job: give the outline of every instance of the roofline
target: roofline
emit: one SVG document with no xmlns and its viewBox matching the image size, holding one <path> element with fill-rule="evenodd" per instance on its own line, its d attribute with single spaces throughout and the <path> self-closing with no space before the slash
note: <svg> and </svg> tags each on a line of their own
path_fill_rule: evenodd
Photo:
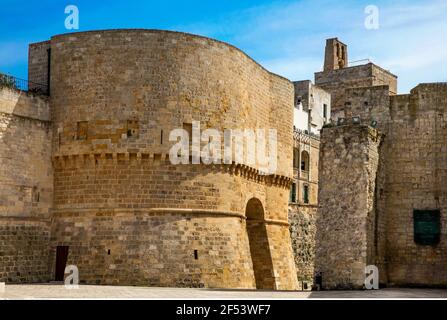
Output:
<svg viewBox="0 0 447 320">
<path fill-rule="evenodd" d="M 270 71 L 263 66 L 238 47 L 223 41 L 200 35 L 185 32 L 169 30 L 157 29 L 133 28 L 118 28 L 114 29 L 104 29 L 83 31 L 67 33 L 58 34 L 51 37 L 49 41 L 59 38 L 64 37 L 93 33 L 99 34 L 103 33 L 116 32 L 143 32 L 166 33 L 184 35 L 191 36 L 196 38 L 205 39 L 217 43 L 225 45 L 236 50 L 241 53 L 269 74 L 277 77 L 287 81 L 292 84 L 293 84 L 291 80 L 283 76 L 276 73 Z"/>
<path fill-rule="evenodd" d="M 337 72 L 341 70 L 358 68 L 363 67 L 370 65 L 377 67 L 377 68 L 386 73 L 392 76 L 397 79 L 398 77 L 398 76 L 383 68 L 372 62 L 369 62 L 369 63 L 353 66 L 349 66 L 341 69 L 337 69 L 329 71 L 319 71 L 314 73 L 317 74 L 332 72 Z"/>
<path fill-rule="evenodd" d="M 338 39 L 338 37 L 332 37 L 334 38 L 330 38 L 326 39 L 326 43 L 327 42 L 331 40 L 335 40 L 340 43 L 346 46 L 348 45 Z"/>
</svg>

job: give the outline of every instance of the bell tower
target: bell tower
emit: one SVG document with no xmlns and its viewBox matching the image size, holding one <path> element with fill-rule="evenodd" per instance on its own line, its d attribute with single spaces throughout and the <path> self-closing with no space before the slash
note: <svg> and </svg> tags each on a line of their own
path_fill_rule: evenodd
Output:
<svg viewBox="0 0 447 320">
<path fill-rule="evenodd" d="M 344 68 L 348 66 L 348 62 L 347 45 L 339 41 L 338 38 L 326 39 L 325 55 L 324 72 L 329 71 L 336 70 Z"/>
</svg>

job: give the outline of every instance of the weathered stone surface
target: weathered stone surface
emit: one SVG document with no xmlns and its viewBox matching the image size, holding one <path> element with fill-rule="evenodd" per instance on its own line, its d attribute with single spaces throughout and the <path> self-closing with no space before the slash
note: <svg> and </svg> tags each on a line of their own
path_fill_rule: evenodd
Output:
<svg viewBox="0 0 447 320">
<path fill-rule="evenodd" d="M 351 105 L 343 110 L 347 114 L 360 115 L 362 122 L 369 124 L 372 120 L 376 120 L 379 130 L 385 134 L 380 147 L 375 192 L 371 189 L 374 184 L 369 183 L 368 193 L 357 184 L 355 177 L 365 170 L 372 173 L 371 164 L 377 165 L 376 156 L 367 158 L 364 163 L 350 163 L 362 155 L 341 152 L 336 153 L 342 143 L 352 144 L 361 136 L 352 125 L 328 129 L 322 138 L 322 149 L 330 149 L 330 152 L 322 150 L 320 156 L 320 202 L 321 212 L 318 216 L 317 227 L 327 237 L 344 237 L 348 229 L 364 239 L 356 245 L 352 245 L 358 256 L 366 257 L 366 263 L 378 266 L 381 283 L 393 286 L 447 286 L 445 217 L 446 200 L 445 202 L 446 186 L 443 182 L 446 178 L 446 148 L 447 134 L 445 120 L 447 101 L 447 84 L 421 84 L 408 95 L 387 96 L 388 87 L 372 87 L 349 89 Z M 349 279 L 357 279 L 359 283 L 351 282 L 354 287 L 360 285 L 360 276 L 354 277 L 342 268 L 343 261 L 348 265 L 357 260 L 342 256 L 341 252 L 346 252 L 346 244 L 334 242 L 327 251 L 323 252 L 326 241 L 321 240 L 316 246 L 324 263 L 336 257 L 339 263 L 334 263 L 335 267 L 326 269 L 328 286 L 345 286 Z M 413 211 L 437 208 L 441 213 L 441 231 L 439 244 L 433 246 L 416 244 L 414 237 Z M 363 227 L 352 230 L 353 221 L 350 227 L 338 225 L 350 220 L 345 215 L 353 210 L 358 214 L 365 210 L 356 207 L 356 202 L 373 199 L 374 214 L 362 222 L 366 224 L 366 239 L 363 234 Z M 368 141 L 360 141 L 355 143 L 360 151 L 368 146 Z M 336 135 L 330 136 L 334 133 L 340 133 L 337 141 Z"/>
<path fill-rule="evenodd" d="M 348 89 L 363 87 L 384 86 L 388 86 L 389 94 L 394 95 L 397 93 L 397 77 L 388 71 L 372 63 L 352 66 L 348 64 L 348 49 L 346 45 L 341 42 L 336 38 L 327 40 L 325 52 L 325 62 L 323 71 L 315 73 L 315 84 L 331 93 L 331 97 L 332 119 L 337 122 L 337 118 L 342 117 L 340 113 L 349 102 L 351 96 L 349 92 L 344 91 Z"/>
<path fill-rule="evenodd" d="M 374 257 L 371 253 L 370 248 L 374 243 L 375 203 L 374 204 L 376 176 L 379 158 L 379 148 L 381 137 L 377 131 L 367 126 L 359 125 L 348 125 L 323 129 L 320 152 L 319 207 L 317 217 L 315 269 L 323 273 L 323 288 L 362 288 L 365 277 L 365 267 L 370 264 L 374 264 Z"/>
<path fill-rule="evenodd" d="M 393 285 L 418 285 L 447 286 L 447 183 L 447 115 L 447 84 L 422 84 L 412 90 L 410 94 L 392 97 L 390 107 L 391 118 L 386 130 L 385 146 L 381 156 L 384 160 L 384 167 L 385 177 L 378 191 L 383 195 L 378 199 L 381 209 L 380 213 L 385 217 L 386 225 L 386 257 L 389 283 Z M 441 213 L 441 236 L 439 244 L 435 246 L 425 246 L 416 244 L 414 240 L 413 221 L 413 209 L 439 209 Z"/>
<path fill-rule="evenodd" d="M 51 48 L 51 123 L 46 118 L 41 131 L 47 133 L 36 147 L 35 164 L 16 156 L 24 167 L 23 175 L 29 178 L 26 170 L 37 170 L 41 183 L 52 182 L 54 168 L 54 197 L 48 198 L 42 191 L 43 203 L 48 205 L 45 218 L 51 217 L 51 236 L 48 230 L 40 231 L 39 249 L 47 247 L 46 253 L 31 249 L 49 262 L 46 273 L 38 273 L 47 280 L 54 279 L 57 246 L 68 246 L 68 264 L 79 266 L 80 280 L 86 283 L 237 288 L 255 288 L 259 282 L 256 275 L 270 279 L 268 289 L 297 289 L 297 283 L 288 224 L 287 202 L 292 174 L 293 131 L 292 127 L 293 85 L 290 81 L 270 73 L 235 47 L 211 39 L 182 33 L 150 30 L 112 30 L 61 35 L 30 47 L 30 81 L 45 82 L 48 70 L 48 49 Z M 259 164 L 203 165 L 172 165 L 167 158 L 174 142 L 168 140 L 170 131 L 187 127 L 193 121 L 200 121 L 201 129 L 276 129 L 278 140 L 277 170 L 275 175 L 261 175 Z M 249 225 L 261 226 L 253 238 L 262 240 L 265 246 L 259 247 L 248 239 Z M 255 220 L 247 204 L 252 198 L 261 203 Z M 268 268 L 259 273 L 254 262 L 259 257 Z M 13 215 L 27 215 L 26 210 L 20 207 Z M 45 159 L 46 167 L 40 168 L 37 162 Z M 23 277 L 17 277 L 9 281 L 29 281 Z M 33 141 L 24 140 L 19 144 L 25 146 Z M 23 134 L 32 132 L 24 127 Z M 30 202 L 29 206 L 44 206 Z M 23 244 L 18 242 L 15 246 L 19 249 Z"/>
<path fill-rule="evenodd" d="M 297 272 L 298 281 L 304 281 L 311 285 L 314 279 L 315 247 L 316 218 L 317 206 L 293 205 L 289 205 L 289 218 L 291 238 Z"/>
<path fill-rule="evenodd" d="M 47 281 L 48 277 L 48 269 L 49 221 L 53 195 L 53 171 L 51 163 L 51 123 L 49 119 L 50 110 L 47 99 L 7 88 L 0 88 L 0 280 L 10 283 Z"/>
<path fill-rule="evenodd" d="M 446 83 L 421 84 L 405 95 L 395 95 L 396 77 L 372 64 L 367 65 L 327 70 L 316 74 L 316 83 L 332 92 L 333 109 L 332 118 L 335 124 L 339 118 L 345 118 L 346 123 L 351 123 L 354 116 L 365 125 L 374 124 L 384 136 L 378 152 L 379 158 L 368 156 L 363 163 L 352 160 L 368 153 L 338 152 L 344 143 L 353 150 L 368 150 L 369 141 L 361 139 L 362 135 L 358 130 L 361 126 L 351 125 L 328 129 L 322 138 L 319 203 L 320 207 L 317 222 L 317 259 L 326 272 L 327 287 L 361 287 L 361 269 L 364 263 L 375 264 L 379 269 L 380 283 L 392 286 L 447 286 L 446 229 L 446 184 L 441 182 L 446 180 L 447 148 L 446 114 L 447 110 L 447 87 Z M 440 242 L 436 245 L 420 245 L 415 242 L 413 210 L 439 210 L 441 218 Z M 367 172 L 371 180 L 378 164 L 375 183 L 370 182 L 367 190 L 365 181 L 359 186 L 361 173 Z M 369 216 L 364 215 L 367 210 L 357 204 L 372 204 L 373 210 Z M 349 245 L 343 241 L 348 239 L 347 233 L 350 229 L 352 233 Z M 330 245 L 321 239 L 334 239 Z"/>
</svg>

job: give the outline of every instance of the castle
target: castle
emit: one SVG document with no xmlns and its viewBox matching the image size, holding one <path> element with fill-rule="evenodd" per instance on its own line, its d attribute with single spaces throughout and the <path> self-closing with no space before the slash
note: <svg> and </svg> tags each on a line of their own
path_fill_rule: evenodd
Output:
<svg viewBox="0 0 447 320">
<path fill-rule="evenodd" d="M 447 84 L 421 84 L 408 95 L 396 95 L 396 76 L 371 63 L 348 67 L 347 46 L 336 39 L 329 39 L 326 45 L 325 68 L 315 76 L 315 84 L 309 81 L 294 82 L 269 72 L 237 48 L 219 41 L 184 33 L 154 30 L 105 30 L 60 35 L 29 46 L 29 83 L 26 91 L 3 83 L 0 89 L 0 280 L 9 283 L 44 282 L 63 279 L 66 265 L 78 266 L 81 283 L 126 285 L 237 288 L 295 290 L 303 287 L 303 281 L 312 282 L 315 272 L 321 272 L 323 288 L 362 288 L 366 264 L 379 266 L 381 283 L 391 285 L 447 285 L 446 218 L 441 214 L 446 208 L 446 125 Z M 169 132 L 178 127 L 190 132 L 194 120 L 206 127 L 219 129 L 270 128 L 277 130 L 277 171 L 273 174 L 264 174 L 259 166 L 242 163 L 173 165 L 169 160 Z"/>
<path fill-rule="evenodd" d="M 397 95 L 397 77 L 389 72 L 372 63 L 348 67 L 347 46 L 335 38 L 326 40 L 324 71 L 315 73 L 315 86 L 330 93 L 331 123 L 323 125 L 319 139 L 310 137 L 310 144 L 319 148 L 319 157 L 314 155 L 314 161 L 319 161 L 318 165 L 311 163 L 310 168 L 318 171 L 318 180 L 314 181 L 318 191 L 317 200 L 306 203 L 304 195 L 298 202 L 290 204 L 289 220 L 299 280 L 312 282 L 312 275 L 319 274 L 321 287 L 331 289 L 359 289 L 364 287 L 366 267 L 372 265 L 378 268 L 381 286 L 447 286 L 447 219 L 445 215 L 447 190 L 447 83 L 420 84 L 408 94 Z M 305 164 L 294 177 L 298 183 L 306 179 Z"/>
</svg>

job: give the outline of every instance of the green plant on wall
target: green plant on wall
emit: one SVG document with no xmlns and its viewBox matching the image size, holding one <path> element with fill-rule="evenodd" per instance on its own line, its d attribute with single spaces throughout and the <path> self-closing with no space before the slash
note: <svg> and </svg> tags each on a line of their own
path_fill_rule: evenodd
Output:
<svg viewBox="0 0 447 320">
<path fill-rule="evenodd" d="M 2 74 L 0 74 L 0 86 L 12 88 L 16 88 L 16 83 L 14 77 L 8 75 Z"/>
</svg>

